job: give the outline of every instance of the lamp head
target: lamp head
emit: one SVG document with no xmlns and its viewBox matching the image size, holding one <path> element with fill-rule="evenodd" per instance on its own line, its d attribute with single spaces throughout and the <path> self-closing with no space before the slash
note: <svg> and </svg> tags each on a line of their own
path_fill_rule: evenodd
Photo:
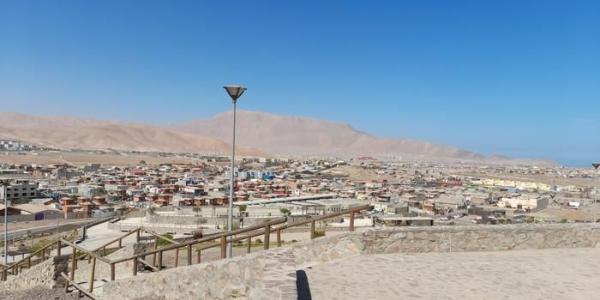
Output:
<svg viewBox="0 0 600 300">
<path fill-rule="evenodd" d="M 228 94 L 234 102 L 240 97 L 242 96 L 246 89 L 246 88 L 240 85 L 227 85 L 223 87 L 227 92 Z"/>
</svg>

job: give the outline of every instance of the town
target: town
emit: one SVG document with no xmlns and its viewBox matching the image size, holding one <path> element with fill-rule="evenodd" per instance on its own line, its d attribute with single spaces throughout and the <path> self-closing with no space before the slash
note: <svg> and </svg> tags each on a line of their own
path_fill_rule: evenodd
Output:
<svg viewBox="0 0 600 300">
<path fill-rule="evenodd" d="M 600 189 L 597 184 L 600 172 L 593 168 L 535 167 L 530 166 L 484 165 L 473 163 L 434 163 L 382 160 L 371 157 L 358 157 L 345 160 L 336 159 L 243 158 L 238 161 L 235 172 L 236 184 L 234 194 L 234 228 L 240 228 L 283 217 L 299 220 L 368 204 L 371 209 L 356 219 L 356 226 L 370 227 L 463 225 L 470 224 L 550 223 L 596 222 L 600 219 Z M 10 205 L 6 210 L 9 226 L 27 222 L 18 228 L 36 227 L 36 221 L 120 218 L 112 226 L 120 230 L 136 228 L 140 224 L 157 232 L 179 235 L 210 234 L 226 230 L 230 169 L 230 159 L 224 156 L 198 156 L 187 163 L 148 164 L 143 160 L 131 165 L 84 164 L 80 165 L 60 164 L 3 164 L 0 173 L 5 178 L 17 178 L 8 181 L 6 197 Z M 26 251 L 19 242 L 23 236 L 13 235 L 14 242 L 9 240 L 10 251 Z M 348 219 L 325 224 L 330 227 L 347 226 Z"/>
<path fill-rule="evenodd" d="M 203 300 L 598 299 L 600 294 L 600 88 L 600 1 L 72 1 L 22 1 L 0 0 L 0 173 L 0 300 L 141 300 Z"/>
</svg>

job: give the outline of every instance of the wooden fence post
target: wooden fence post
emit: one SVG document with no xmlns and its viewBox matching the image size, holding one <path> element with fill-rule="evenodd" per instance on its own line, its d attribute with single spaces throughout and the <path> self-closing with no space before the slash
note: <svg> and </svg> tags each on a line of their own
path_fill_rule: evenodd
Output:
<svg viewBox="0 0 600 300">
<path fill-rule="evenodd" d="M 74 280 L 75 276 L 75 271 L 77 267 L 77 259 L 76 257 L 77 251 L 75 247 L 72 247 L 72 259 L 71 276 L 71 280 Z"/>
<path fill-rule="evenodd" d="M 247 246 L 247 253 L 251 253 L 251 241 L 252 237 L 250 237 L 252 236 L 248 237 Z"/>
<path fill-rule="evenodd" d="M 314 219 L 311 223 L 310 230 L 310 238 L 313 239 L 316 237 L 315 227 L 316 225 Z"/>
<path fill-rule="evenodd" d="M 110 263 L 110 280 L 113 281 L 115 280 L 115 263 Z"/>
<path fill-rule="evenodd" d="M 57 243 L 57 256 L 61 256 L 61 246 L 62 248 L 61 240 L 58 240 Z"/>
<path fill-rule="evenodd" d="M 268 225 L 265 227 L 264 244 L 264 248 L 265 250 L 269 249 L 270 239 L 271 227 L 272 226 Z"/>
<path fill-rule="evenodd" d="M 96 263 L 96 257 L 94 257 L 92 258 L 91 267 L 90 277 L 89 286 L 89 290 L 91 294 L 93 292 L 94 284 L 95 271 Z"/>
<path fill-rule="evenodd" d="M 176 248 L 175 255 L 175 267 L 178 267 L 179 259 L 179 248 Z"/>
<path fill-rule="evenodd" d="M 157 267 L 159 271 L 162 269 L 163 261 L 163 251 L 159 251 L 161 252 L 158 252 L 158 265 Z"/>
<path fill-rule="evenodd" d="M 226 258 L 227 252 L 227 238 L 226 236 L 222 236 L 221 239 L 221 257 L 222 259 Z"/>
<path fill-rule="evenodd" d="M 192 264 L 192 246 L 191 244 L 187 246 L 187 264 L 190 265 Z"/>
<path fill-rule="evenodd" d="M 350 223 L 349 228 L 350 231 L 354 231 L 354 223 L 355 217 L 355 213 L 354 211 L 350 213 L 350 221 L 349 219 Z"/>
<path fill-rule="evenodd" d="M 136 276 L 137 275 L 138 267 L 138 260 L 136 256 L 133 260 L 133 276 Z"/>
<path fill-rule="evenodd" d="M 158 237 L 155 237 L 154 248 L 155 251 L 158 247 Z M 156 266 L 156 256 L 157 256 L 155 252 L 153 255 L 153 265 Z"/>
<path fill-rule="evenodd" d="M 278 247 L 281 247 L 282 246 L 281 235 L 281 229 L 277 229 L 277 243 Z"/>
</svg>

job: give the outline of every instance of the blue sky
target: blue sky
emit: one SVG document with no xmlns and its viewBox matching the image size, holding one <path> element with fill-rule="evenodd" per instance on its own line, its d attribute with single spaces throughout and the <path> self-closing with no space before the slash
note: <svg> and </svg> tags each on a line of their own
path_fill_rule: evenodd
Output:
<svg viewBox="0 0 600 300">
<path fill-rule="evenodd" d="M 14 1 L 0 0 L 0 110 L 40 114 L 57 114 L 165 124 L 206 117 L 230 109 L 230 103 L 221 87 L 225 83 L 242 83 L 250 89 L 239 102 L 242 109 L 307 116 L 349 123 L 356 128 L 379 136 L 413 138 L 454 145 L 482 153 L 553 159 L 571 165 L 586 165 L 600 158 L 600 1 L 181 1 Z"/>
</svg>

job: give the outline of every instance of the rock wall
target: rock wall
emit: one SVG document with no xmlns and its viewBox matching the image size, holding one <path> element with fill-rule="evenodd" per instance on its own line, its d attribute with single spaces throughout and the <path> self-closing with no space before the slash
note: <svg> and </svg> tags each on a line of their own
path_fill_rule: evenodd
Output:
<svg viewBox="0 0 600 300">
<path fill-rule="evenodd" d="M 205 264 L 188 266 L 110 282 L 105 285 L 103 294 L 106 299 L 297 299 L 295 271 L 309 266 L 354 256 L 379 253 L 405 253 L 471 251 L 495 251 L 521 249 L 600 247 L 600 224 L 569 224 L 535 225 L 522 225 L 471 226 L 427 227 L 410 227 L 383 229 L 371 229 L 320 238 L 315 240 L 292 245 L 288 248 L 281 248 L 249 254 L 241 257 Z"/>
<path fill-rule="evenodd" d="M 412 253 L 435 252 L 486 251 L 498 251 L 518 249 L 572 248 L 581 247 L 594 247 L 600 244 L 600 224 L 546 224 L 542 225 L 507 225 L 485 226 L 455 226 L 402 228 L 398 229 L 370 230 L 363 233 L 364 253 Z"/>
<path fill-rule="evenodd" d="M 16 276 L 9 276 L 6 282 L 0 283 L 0 294 L 4 291 L 14 291 L 25 290 L 37 287 L 50 288 L 64 287 L 65 281 L 60 275 L 61 272 L 67 272 L 69 256 L 61 256 L 59 257 L 54 257 L 50 258 L 45 261 L 31 267 L 31 269 L 26 269 Z"/>
<path fill-rule="evenodd" d="M 182 267 L 149 274 L 141 274 L 134 277 L 107 283 L 103 288 L 102 299 L 278 299 L 293 300 L 297 299 L 296 286 L 295 264 L 291 252 L 286 249 L 276 249 L 268 252 L 262 251 L 241 257 L 204 264 Z"/>
</svg>

